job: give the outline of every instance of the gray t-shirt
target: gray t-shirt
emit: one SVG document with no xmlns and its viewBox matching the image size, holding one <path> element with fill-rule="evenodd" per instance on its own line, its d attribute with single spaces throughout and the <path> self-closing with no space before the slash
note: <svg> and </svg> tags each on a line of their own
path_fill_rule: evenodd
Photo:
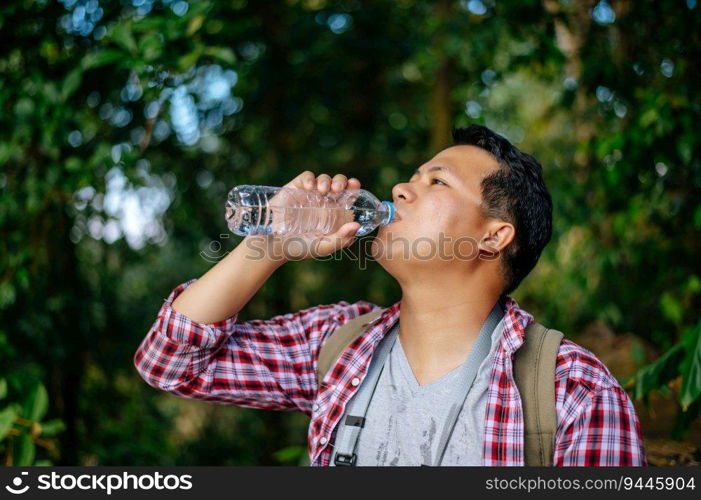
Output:
<svg viewBox="0 0 701 500">
<path fill-rule="evenodd" d="M 419 385 L 402 348 L 398 337 L 387 358 L 367 412 L 365 424 L 360 434 L 356 449 L 358 466 L 403 466 L 434 465 L 437 449 L 449 409 L 454 404 L 455 384 L 461 383 L 460 377 L 464 374 L 464 365 L 427 384 Z M 482 466 L 484 421 L 487 399 L 487 392 L 493 359 L 503 325 L 503 317 L 492 332 L 490 352 L 479 366 L 475 379 L 459 415 L 441 465 Z M 399 329 L 399 321 L 393 327 Z"/>
</svg>

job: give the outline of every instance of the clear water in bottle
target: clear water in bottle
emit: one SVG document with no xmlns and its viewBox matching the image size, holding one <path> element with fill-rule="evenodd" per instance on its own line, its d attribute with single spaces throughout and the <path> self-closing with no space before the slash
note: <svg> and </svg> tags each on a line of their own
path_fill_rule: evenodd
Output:
<svg viewBox="0 0 701 500">
<path fill-rule="evenodd" d="M 296 188 L 247 185 L 241 185 L 234 188 L 229 192 L 226 204 L 226 218 L 229 229 L 235 234 L 243 236 L 260 234 L 269 235 L 298 234 L 327 234 L 334 233 L 345 223 L 355 221 L 361 224 L 355 236 L 366 235 L 380 225 L 389 224 L 394 220 L 395 212 L 393 203 L 389 201 L 381 201 L 371 193 L 363 189 L 347 190 L 340 193 L 330 192 L 324 196 L 317 191 L 308 191 Z"/>
</svg>

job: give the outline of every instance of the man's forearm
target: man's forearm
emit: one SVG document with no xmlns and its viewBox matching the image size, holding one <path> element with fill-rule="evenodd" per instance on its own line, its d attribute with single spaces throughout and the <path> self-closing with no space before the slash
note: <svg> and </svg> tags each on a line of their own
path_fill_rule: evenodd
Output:
<svg viewBox="0 0 701 500">
<path fill-rule="evenodd" d="M 260 250 L 264 246 L 248 244 L 264 237 L 246 237 L 232 252 L 231 252 L 177 297 L 172 304 L 173 309 L 194 321 L 205 324 L 221 321 L 240 311 L 249 301 L 278 267 L 286 261 L 280 259 L 274 260 Z"/>
</svg>

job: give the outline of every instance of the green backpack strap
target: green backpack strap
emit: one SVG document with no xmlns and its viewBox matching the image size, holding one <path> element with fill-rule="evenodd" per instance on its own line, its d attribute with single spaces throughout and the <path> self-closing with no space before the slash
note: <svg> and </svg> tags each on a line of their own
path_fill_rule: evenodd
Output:
<svg viewBox="0 0 701 500">
<path fill-rule="evenodd" d="M 514 377 L 521 397 L 524 416 L 524 465 L 529 466 L 552 466 L 557 419 L 555 400 L 555 373 L 557 354 L 564 334 L 556 330 L 549 329 L 538 323 L 534 322 L 526 328 L 524 342 L 516 352 L 514 358 Z"/>
<path fill-rule="evenodd" d="M 322 346 L 318 357 L 317 368 L 317 380 L 318 386 L 320 386 L 326 374 L 336 363 L 347 346 L 364 332 L 368 324 L 378 317 L 386 309 L 380 308 L 359 316 L 349 321 L 333 332 L 326 340 Z"/>
</svg>

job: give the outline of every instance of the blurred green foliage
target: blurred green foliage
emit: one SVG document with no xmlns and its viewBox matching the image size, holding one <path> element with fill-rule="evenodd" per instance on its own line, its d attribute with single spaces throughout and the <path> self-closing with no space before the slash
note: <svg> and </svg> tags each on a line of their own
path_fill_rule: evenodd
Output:
<svg viewBox="0 0 701 500">
<path fill-rule="evenodd" d="M 695 1 L 642 3 L 630 1 L 373 0 L 201 1 L 167 0 L 7 0 L 0 8 L 0 225 L 0 456 L 6 465 L 304 464 L 307 417 L 186 401 L 153 391 L 136 375 L 131 358 L 166 295 L 177 284 L 202 274 L 238 242 L 226 229 L 222 212 L 227 190 L 238 183 L 282 185 L 303 170 L 354 175 L 369 189 L 381 195 L 450 142 L 449 127 L 483 122 L 540 159 L 555 203 L 554 236 L 539 265 L 513 295 L 525 308 L 574 339 L 590 325 L 603 323 L 616 332 L 634 334 L 653 353 L 633 352 L 639 364 L 623 381 L 634 397 L 646 402 L 654 390 L 680 405 L 672 437 L 681 439 L 697 419 L 701 403 L 701 271 L 697 254 L 701 246 L 701 161 L 695 124 L 699 115 L 699 9 Z M 293 262 L 280 269 L 242 311 L 242 318 L 264 318 L 322 303 L 367 299 L 386 306 L 400 298 L 397 284 L 371 260 L 363 270 L 347 259 L 324 262 Z"/>
</svg>

